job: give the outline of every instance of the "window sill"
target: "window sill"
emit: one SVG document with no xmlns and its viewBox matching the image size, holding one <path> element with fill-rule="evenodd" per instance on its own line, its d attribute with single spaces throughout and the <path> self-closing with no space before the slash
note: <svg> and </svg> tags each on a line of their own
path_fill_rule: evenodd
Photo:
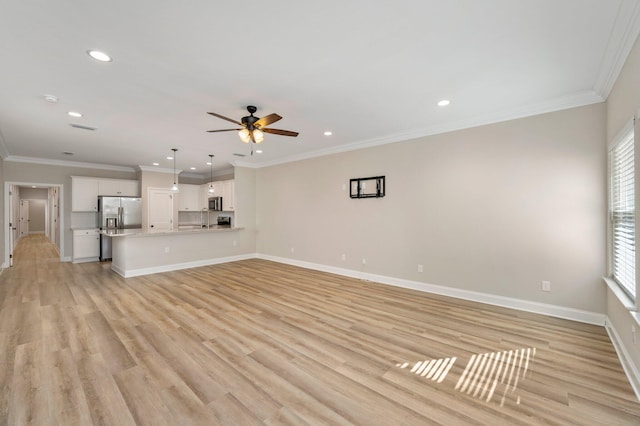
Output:
<svg viewBox="0 0 640 426">
<path fill-rule="evenodd" d="M 636 311 L 635 303 L 624 290 L 621 289 L 619 285 L 612 279 L 607 277 L 603 277 L 604 282 L 605 282 L 611 291 L 615 294 L 618 299 L 627 310 L 632 311 Z"/>
</svg>

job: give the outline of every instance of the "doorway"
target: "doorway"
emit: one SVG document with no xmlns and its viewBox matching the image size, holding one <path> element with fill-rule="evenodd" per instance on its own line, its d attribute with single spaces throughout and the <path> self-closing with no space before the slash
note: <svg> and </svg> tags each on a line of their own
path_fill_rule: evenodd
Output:
<svg viewBox="0 0 640 426">
<path fill-rule="evenodd" d="M 4 216 L 6 225 L 4 239 L 5 254 L 2 264 L 3 268 L 11 266 L 13 262 L 13 251 L 19 239 L 33 232 L 43 233 L 53 244 L 59 255 L 60 261 L 64 261 L 64 232 L 63 195 L 63 185 L 47 183 L 5 182 L 4 201 Z M 37 216 L 38 222 L 35 228 L 31 226 L 33 218 Z M 35 213 L 34 217 L 29 213 Z"/>
</svg>

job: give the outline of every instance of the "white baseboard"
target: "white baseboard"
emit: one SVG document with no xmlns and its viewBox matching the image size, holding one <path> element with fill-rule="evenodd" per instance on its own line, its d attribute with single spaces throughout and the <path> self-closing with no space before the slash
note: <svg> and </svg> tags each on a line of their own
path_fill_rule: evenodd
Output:
<svg viewBox="0 0 640 426">
<path fill-rule="evenodd" d="M 640 400 L 640 373 L 634 364 L 628 352 L 612 322 L 607 317 L 606 321 L 605 328 L 615 349 L 622 366 L 629 381 L 635 393 L 636 397 Z"/>
<path fill-rule="evenodd" d="M 560 306 L 489 294 L 419 282 L 356 271 L 303 261 L 261 254 L 256 254 L 258 258 L 291 265 L 350 277 L 367 280 L 389 285 L 467 300 L 499 306 L 566 319 L 597 325 L 605 326 L 606 315 L 602 314 Z"/>
<path fill-rule="evenodd" d="M 252 259 L 257 257 L 256 253 L 242 255 L 232 256 L 188 262 L 164 265 L 147 268 L 143 268 L 125 271 L 117 266 L 112 264 L 111 269 L 118 274 L 125 278 L 152 274 L 199 267 L 243 260 Z"/>
</svg>

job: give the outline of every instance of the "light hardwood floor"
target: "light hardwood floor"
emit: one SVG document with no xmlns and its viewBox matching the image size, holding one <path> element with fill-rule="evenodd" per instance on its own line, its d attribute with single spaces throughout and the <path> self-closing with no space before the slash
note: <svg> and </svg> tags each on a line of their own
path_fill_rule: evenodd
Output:
<svg viewBox="0 0 640 426">
<path fill-rule="evenodd" d="M 260 260 L 252 260 L 126 279 L 111 272 L 108 264 L 60 264 L 51 244 L 41 235 L 21 239 L 15 252 L 15 266 L 0 274 L 0 424 L 73 425 L 215 425 L 290 424 L 429 425 L 537 425 L 542 424 L 611 425 L 640 424 L 640 408 L 604 329 L 600 327 L 432 295 Z"/>
</svg>

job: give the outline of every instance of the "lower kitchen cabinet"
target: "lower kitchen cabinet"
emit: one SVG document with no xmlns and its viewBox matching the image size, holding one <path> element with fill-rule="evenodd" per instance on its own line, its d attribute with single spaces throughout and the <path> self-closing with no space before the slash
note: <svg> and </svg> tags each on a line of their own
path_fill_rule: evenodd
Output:
<svg viewBox="0 0 640 426">
<path fill-rule="evenodd" d="M 87 229 L 83 230 L 73 230 L 73 263 L 94 261 L 98 260 L 100 252 L 100 235 L 98 229 Z"/>
</svg>

